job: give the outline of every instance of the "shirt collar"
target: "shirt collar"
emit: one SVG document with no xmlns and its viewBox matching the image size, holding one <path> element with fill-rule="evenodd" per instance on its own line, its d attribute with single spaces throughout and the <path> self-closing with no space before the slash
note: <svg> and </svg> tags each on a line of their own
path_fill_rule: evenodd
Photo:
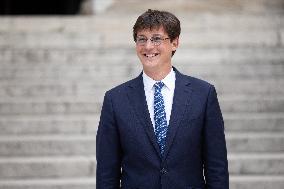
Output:
<svg viewBox="0 0 284 189">
<path fill-rule="evenodd" d="M 171 70 L 169 74 L 163 79 L 161 80 L 169 90 L 174 90 L 175 84 L 175 73 L 172 67 Z M 152 90 L 154 85 L 157 81 L 156 81 L 151 78 L 143 71 L 143 81 L 145 90 L 148 91 Z"/>
</svg>

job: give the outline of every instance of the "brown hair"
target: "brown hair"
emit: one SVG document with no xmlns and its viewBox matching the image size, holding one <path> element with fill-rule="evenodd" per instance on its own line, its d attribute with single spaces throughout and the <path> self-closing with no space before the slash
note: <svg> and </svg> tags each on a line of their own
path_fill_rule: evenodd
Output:
<svg viewBox="0 0 284 189">
<path fill-rule="evenodd" d="M 148 9 L 148 10 L 138 17 L 133 27 L 133 37 L 135 42 L 136 42 L 137 34 L 139 31 L 146 29 L 151 29 L 149 30 L 155 29 L 159 29 L 160 27 L 164 27 L 163 28 L 168 35 L 170 39 L 171 42 L 178 37 L 179 37 L 181 29 L 180 26 L 180 22 L 176 16 L 171 13 L 164 11 L 154 10 Z M 173 51 L 172 55 L 176 52 L 174 51 Z"/>
</svg>

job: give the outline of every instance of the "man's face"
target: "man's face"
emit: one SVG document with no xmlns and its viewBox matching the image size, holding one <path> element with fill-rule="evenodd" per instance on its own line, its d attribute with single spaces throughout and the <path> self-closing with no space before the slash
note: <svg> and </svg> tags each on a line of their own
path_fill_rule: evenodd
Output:
<svg viewBox="0 0 284 189">
<path fill-rule="evenodd" d="M 159 27 L 161 28 L 149 30 L 151 29 L 147 29 L 143 30 L 137 32 L 136 52 L 142 64 L 145 71 L 164 71 L 168 69 L 172 66 L 171 63 L 172 51 L 176 50 L 178 46 L 178 38 L 175 39 L 171 42 L 168 35 L 167 34 L 164 30 L 163 27 Z"/>
</svg>

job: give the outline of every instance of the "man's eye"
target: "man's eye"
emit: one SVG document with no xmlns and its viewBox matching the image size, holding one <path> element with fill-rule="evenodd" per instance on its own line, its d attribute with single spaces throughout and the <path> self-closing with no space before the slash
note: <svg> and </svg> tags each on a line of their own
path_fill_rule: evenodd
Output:
<svg viewBox="0 0 284 189">
<path fill-rule="evenodd" d="M 140 38 L 136 40 L 140 43 L 144 43 L 148 40 L 145 38 Z"/>
<path fill-rule="evenodd" d="M 156 42 L 158 42 L 162 40 L 162 38 L 160 37 L 153 37 L 152 40 Z"/>
</svg>

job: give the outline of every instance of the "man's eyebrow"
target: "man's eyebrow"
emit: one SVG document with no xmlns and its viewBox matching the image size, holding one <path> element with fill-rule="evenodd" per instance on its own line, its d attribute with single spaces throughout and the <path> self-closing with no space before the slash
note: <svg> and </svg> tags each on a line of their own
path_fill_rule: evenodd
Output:
<svg viewBox="0 0 284 189">
<path fill-rule="evenodd" d="M 163 37 L 163 35 L 161 34 L 154 34 L 150 37 Z"/>
<path fill-rule="evenodd" d="M 163 36 L 160 34 L 154 34 L 150 37 L 156 36 L 154 37 L 159 36 Z M 147 37 L 144 35 L 137 35 L 137 37 Z"/>
</svg>

